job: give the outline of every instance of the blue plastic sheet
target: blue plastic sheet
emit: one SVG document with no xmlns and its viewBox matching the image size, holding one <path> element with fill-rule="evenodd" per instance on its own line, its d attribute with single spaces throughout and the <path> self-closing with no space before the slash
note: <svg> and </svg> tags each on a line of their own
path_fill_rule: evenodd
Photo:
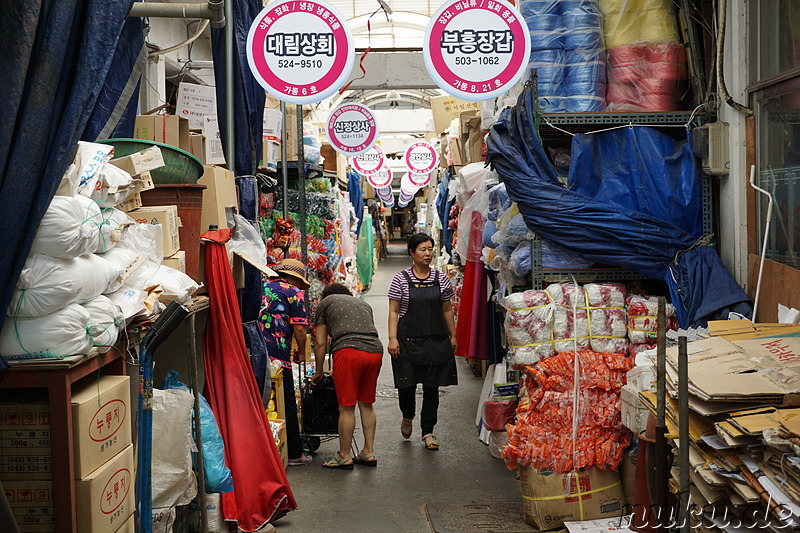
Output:
<svg viewBox="0 0 800 533">
<path fill-rule="evenodd" d="M 714 319 L 725 318 L 730 310 L 749 316 L 752 310 L 748 297 L 725 268 L 715 251 L 668 219 L 662 219 L 632 208 L 593 198 L 558 186 L 556 173 L 549 161 L 535 131 L 532 112 L 533 100 L 530 90 L 526 89 L 520 96 L 516 107 L 504 110 L 499 120 L 491 129 L 487 139 L 488 161 L 503 179 L 510 197 L 517 203 L 528 227 L 539 235 L 554 242 L 569 251 L 579 253 L 590 261 L 629 269 L 666 282 L 682 328 Z M 629 158 L 630 154 L 620 154 L 619 159 Z"/>
<path fill-rule="evenodd" d="M 361 177 L 359 173 L 352 170 L 347 173 L 348 179 L 348 188 L 349 198 L 358 219 L 356 230 L 356 235 L 359 235 L 361 230 L 363 220 L 364 202 L 361 189 L 360 180 Z"/>
<path fill-rule="evenodd" d="M 701 176 L 698 162 L 691 152 L 690 142 L 691 130 L 679 141 L 662 132 L 652 128 L 632 127 L 592 134 L 577 134 L 573 139 L 569 182 L 571 190 L 597 200 L 608 202 L 635 210 L 671 223 L 695 238 L 702 237 L 702 199 Z"/>
</svg>

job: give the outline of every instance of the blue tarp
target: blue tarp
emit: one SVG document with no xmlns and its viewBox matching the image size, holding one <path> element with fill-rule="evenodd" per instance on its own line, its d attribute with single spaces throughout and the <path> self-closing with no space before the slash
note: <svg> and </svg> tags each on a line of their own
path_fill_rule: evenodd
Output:
<svg viewBox="0 0 800 533">
<path fill-rule="evenodd" d="M 0 115 L 3 125 L 0 129 L 0 205 L 5 211 L 0 223 L 0 232 L 3 236 L 4 253 L 0 259 L 0 310 L 0 328 L 13 290 L 44 212 L 50 203 L 63 174 L 74 157 L 77 142 L 85 131 L 91 114 L 101 121 L 102 110 L 97 99 L 102 92 L 132 0 L 16 0 L 0 2 L 0 19 L 4 22 L 0 35 L 0 49 L 3 55 L 0 83 Z"/>
<path fill-rule="evenodd" d="M 364 200 L 362 196 L 361 184 L 360 183 L 361 177 L 359 173 L 351 169 L 348 173 L 348 188 L 349 198 L 358 219 L 356 230 L 357 237 L 360 233 L 364 216 Z"/>
<path fill-rule="evenodd" d="M 726 316 L 730 309 L 749 316 L 751 308 L 748 298 L 726 269 L 714 250 L 673 223 L 626 206 L 595 199 L 561 187 L 536 133 L 532 113 L 533 100 L 529 89 L 520 94 L 516 107 L 505 110 L 487 137 L 488 162 L 502 177 L 510 197 L 517 203 L 528 227 L 539 235 L 595 262 L 629 269 L 666 282 L 682 328 Z"/>
</svg>

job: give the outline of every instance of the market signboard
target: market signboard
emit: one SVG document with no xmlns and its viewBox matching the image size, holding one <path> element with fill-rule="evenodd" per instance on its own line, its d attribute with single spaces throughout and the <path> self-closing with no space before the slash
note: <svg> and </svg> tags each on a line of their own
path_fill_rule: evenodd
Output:
<svg viewBox="0 0 800 533">
<path fill-rule="evenodd" d="M 529 31 L 519 11 L 505 0 L 449 0 L 439 8 L 429 22 L 423 44 L 423 55 L 428 72 L 440 88 L 452 96 L 471 101 L 489 100 L 509 90 L 522 76 L 526 70 L 531 47 Z"/>
<path fill-rule="evenodd" d="M 385 163 L 377 172 L 367 175 L 367 179 L 371 186 L 377 190 L 382 190 L 388 188 L 391 194 L 390 186 L 392 182 L 393 176 L 392 170 Z"/>
<path fill-rule="evenodd" d="M 386 165 L 386 159 L 382 149 L 378 144 L 374 144 L 370 149 L 352 159 L 353 168 L 362 175 L 367 176 L 378 172 L 383 167 Z"/>
<path fill-rule="evenodd" d="M 344 103 L 332 110 L 327 123 L 327 137 L 332 147 L 337 151 L 348 156 L 355 156 L 365 152 L 373 146 L 378 136 L 378 127 L 376 119 L 369 108 L 359 103 Z"/>
<path fill-rule="evenodd" d="M 260 12 L 250 27 L 246 49 L 249 66 L 254 76 L 267 92 L 285 102 L 299 104 L 319 102 L 337 91 L 348 78 L 354 62 L 354 52 L 352 36 L 345 20 L 338 10 L 323 0 L 285 0 L 270 4 Z"/>
<path fill-rule="evenodd" d="M 435 147 L 430 143 L 426 141 L 418 141 L 411 144 L 406 150 L 404 160 L 407 169 L 411 173 L 423 175 L 430 174 L 436 167 L 438 163 L 438 153 Z"/>
</svg>

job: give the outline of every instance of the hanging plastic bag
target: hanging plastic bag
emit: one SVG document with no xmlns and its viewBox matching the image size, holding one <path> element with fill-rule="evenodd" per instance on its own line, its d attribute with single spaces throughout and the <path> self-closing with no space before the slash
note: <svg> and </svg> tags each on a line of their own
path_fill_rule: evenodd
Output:
<svg viewBox="0 0 800 533">
<path fill-rule="evenodd" d="M 205 486 L 206 493 L 226 493 L 234 490 L 231 471 L 225 464 L 224 443 L 213 412 L 206 399 L 201 394 L 200 399 L 200 424 L 202 435 L 202 444 L 204 464 Z M 187 386 L 178 380 L 178 373 L 170 370 L 162 382 L 162 389 L 178 389 L 192 392 Z"/>
</svg>

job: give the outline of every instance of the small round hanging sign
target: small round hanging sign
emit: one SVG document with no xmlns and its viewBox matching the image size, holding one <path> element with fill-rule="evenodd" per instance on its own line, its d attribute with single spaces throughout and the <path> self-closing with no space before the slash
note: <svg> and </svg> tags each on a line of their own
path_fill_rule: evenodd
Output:
<svg viewBox="0 0 800 533">
<path fill-rule="evenodd" d="M 339 152 L 348 156 L 355 156 L 365 152 L 373 146 L 378 136 L 378 127 L 376 119 L 369 108 L 359 103 L 346 103 L 338 106 L 331 112 L 327 124 L 327 136 L 332 147 Z"/>
<path fill-rule="evenodd" d="M 438 152 L 432 144 L 426 141 L 418 141 L 411 144 L 406 150 L 404 160 L 406 167 L 411 173 L 420 174 L 430 174 L 435 168 L 438 163 Z"/>
</svg>

